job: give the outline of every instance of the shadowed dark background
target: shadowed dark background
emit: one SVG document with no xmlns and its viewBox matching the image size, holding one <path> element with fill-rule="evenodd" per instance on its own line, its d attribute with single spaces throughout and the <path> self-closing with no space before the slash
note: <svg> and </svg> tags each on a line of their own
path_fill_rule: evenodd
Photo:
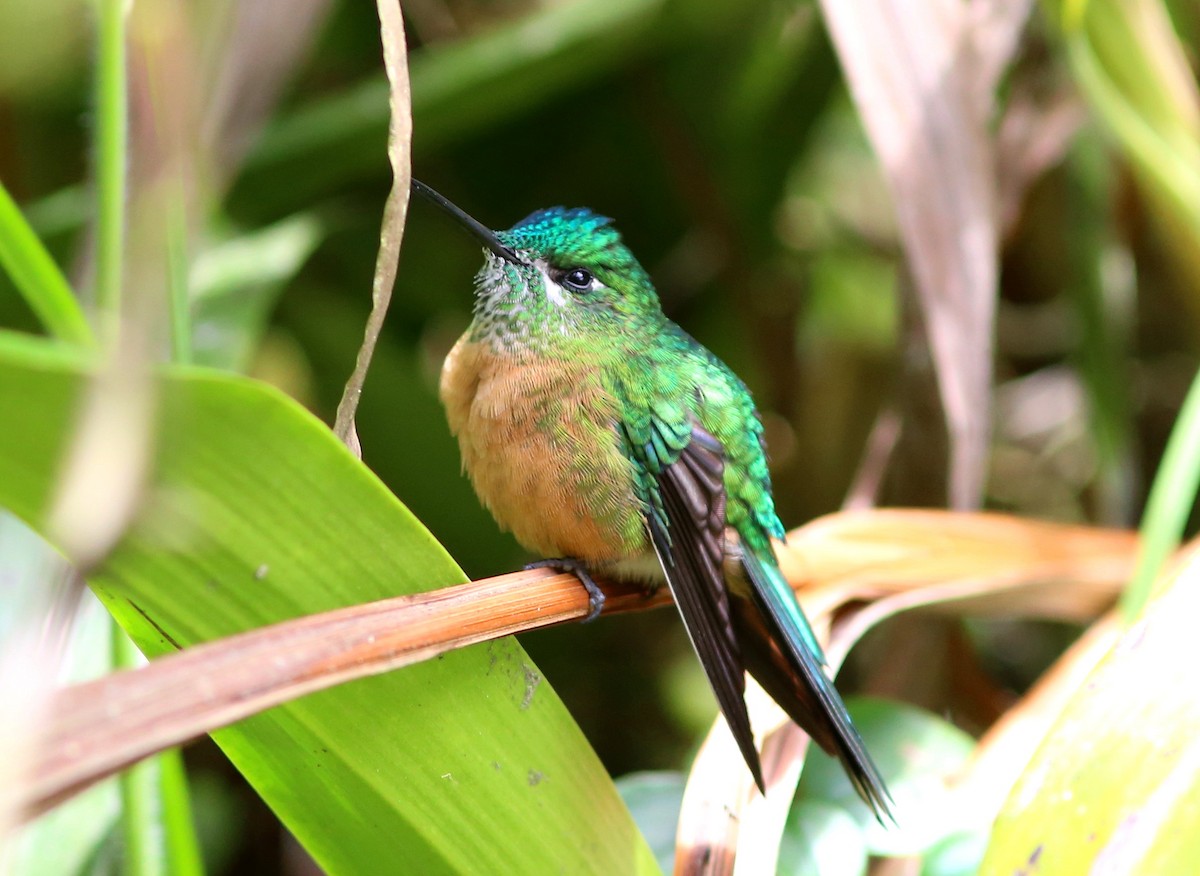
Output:
<svg viewBox="0 0 1200 876">
<path fill-rule="evenodd" d="M 801 2 L 590 0 L 562 5 L 472 0 L 424 0 L 406 4 L 414 110 L 413 172 L 491 227 L 505 228 L 538 207 L 586 205 L 612 218 L 655 281 L 667 313 L 733 367 L 755 393 L 767 429 L 778 510 L 788 528 L 839 508 L 851 486 L 879 416 L 900 411 L 907 429 L 878 499 L 885 504 L 937 505 L 945 502 L 945 439 L 936 410 L 904 403 L 930 390 L 911 365 L 897 234 L 887 190 L 861 128 L 816 8 Z M 1063 125 L 1063 107 L 1076 110 L 1026 186 L 1013 183 L 1003 243 L 988 506 L 1037 517 L 1118 524 L 1135 522 L 1200 346 L 1196 263 L 1180 259 L 1085 113 L 1035 12 L 1002 90 L 1001 107 L 1023 102 L 1036 132 Z M 389 172 L 385 154 L 387 100 L 372 4 L 308 2 L 291 11 L 281 2 L 241 47 L 224 42 L 234 4 L 215 2 L 177 11 L 181 37 L 200 60 L 189 83 L 202 106 L 234 65 L 244 71 L 219 123 L 246 138 L 195 146 L 203 167 L 195 254 L 212 356 L 276 383 L 330 422 L 362 336 Z M 532 559 L 494 525 L 466 481 L 435 393 L 442 358 L 469 321 L 479 248 L 426 203 L 410 207 L 395 297 L 359 410 L 358 429 L 365 460 L 474 578 L 509 571 Z M 70 274 L 86 274 L 90 27 L 78 1 L 0 7 L 0 177 Z M 684 767 L 716 710 L 673 611 L 656 612 L 528 634 L 521 639 L 613 773 Z M 874 635 L 843 676 L 848 684 L 919 702 L 977 731 L 1026 686 L 1076 632 L 1056 625 L 898 620 Z M 189 749 L 198 812 L 213 873 L 304 872 L 309 865 L 210 743 Z M 34 320 L 0 276 L 0 325 L 35 329 Z M 1180 33 L 1195 49 L 1200 12 L 1181 1 L 1171 4 Z M 1087 389 L 1089 369 L 1110 374 L 1099 397 Z M 1088 323 L 1095 317 L 1107 327 L 1103 346 Z M 228 51 L 219 65 L 205 60 L 216 45 Z"/>
</svg>

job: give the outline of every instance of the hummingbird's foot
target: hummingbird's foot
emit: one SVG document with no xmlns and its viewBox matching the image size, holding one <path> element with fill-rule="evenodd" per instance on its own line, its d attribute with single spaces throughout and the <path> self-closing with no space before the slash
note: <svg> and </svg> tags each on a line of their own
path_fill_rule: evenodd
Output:
<svg viewBox="0 0 1200 876">
<path fill-rule="evenodd" d="M 588 594 L 589 600 L 590 612 L 581 622 L 586 623 L 594 621 L 600 614 L 605 603 L 605 596 L 603 592 L 591 576 L 586 567 L 581 561 L 568 557 L 536 561 L 528 564 L 524 568 L 528 570 L 539 568 L 549 568 L 562 572 L 574 574 L 578 578 Z"/>
</svg>

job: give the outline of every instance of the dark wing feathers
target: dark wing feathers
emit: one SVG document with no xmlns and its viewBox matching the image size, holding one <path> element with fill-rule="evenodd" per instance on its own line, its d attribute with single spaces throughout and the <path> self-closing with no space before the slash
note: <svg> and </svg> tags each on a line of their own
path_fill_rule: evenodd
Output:
<svg viewBox="0 0 1200 876">
<path fill-rule="evenodd" d="M 891 814 L 888 792 L 824 669 L 820 647 L 773 560 L 765 558 L 744 542 L 742 561 L 751 584 L 752 598 L 731 600 L 725 579 L 726 523 L 725 452 L 721 442 L 699 425 L 652 415 L 642 429 L 625 428 L 628 445 L 644 476 L 641 484 L 648 508 L 646 519 L 651 540 L 686 628 L 726 720 L 760 790 L 764 789 L 761 766 L 744 700 L 747 667 L 772 696 L 823 748 L 839 757 L 859 794 L 872 806 L 881 821 Z"/>
<path fill-rule="evenodd" d="M 662 568 L 693 645 L 710 682 L 719 705 L 760 790 L 764 788 L 760 762 L 744 700 L 745 676 L 723 572 L 725 516 L 724 455 L 720 442 L 697 425 L 691 428 L 691 441 L 678 453 L 678 457 L 653 475 L 663 514 L 648 514 L 648 527 Z"/>
</svg>

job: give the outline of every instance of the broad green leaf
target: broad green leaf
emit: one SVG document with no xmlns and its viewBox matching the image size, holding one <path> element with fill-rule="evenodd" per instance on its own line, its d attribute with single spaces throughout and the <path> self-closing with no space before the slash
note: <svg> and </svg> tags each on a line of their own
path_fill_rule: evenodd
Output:
<svg viewBox="0 0 1200 876">
<path fill-rule="evenodd" d="M 923 856 L 920 876 L 975 876 L 986 849 L 989 835 L 988 826 L 983 826 L 978 829 L 955 834 L 938 843 Z"/>
<path fill-rule="evenodd" d="M 1108 873 L 1167 874 L 1194 872 L 1200 857 L 1200 701 L 1195 678 L 1197 655 L 1195 624 L 1200 612 L 1200 562 L 1194 549 L 1184 567 L 1078 688 L 1013 789 L 996 822 L 981 874 L 1008 874 L 1021 871 L 1042 874 Z"/>
<path fill-rule="evenodd" d="M 354 682 L 283 705 L 214 734 L 214 738 L 317 861 L 330 873 L 655 872 L 654 860 L 603 768 L 558 699 L 514 640 L 507 639 L 452 653 L 400 672 Z M 460 582 L 464 575 L 404 506 L 313 417 L 280 393 L 246 379 L 194 369 L 169 371 L 162 379 L 155 470 L 140 515 L 90 582 L 145 653 L 153 655 L 299 615 Z M 0 411 L 21 413 L 0 429 L 0 502 L 38 528 L 43 522 L 88 368 L 66 352 L 28 338 L 0 333 Z"/>
<path fill-rule="evenodd" d="M 800 800 L 790 810 L 780 848 L 778 873 L 788 876 L 860 876 L 867 871 L 868 857 L 864 827 L 851 814 L 841 807 L 818 800 Z"/>
<path fill-rule="evenodd" d="M 850 811 L 865 830 L 868 850 L 875 855 L 918 855 L 965 827 L 946 792 L 946 782 L 962 768 L 974 748 L 974 741 L 968 734 L 933 714 L 911 705 L 871 699 L 852 699 L 847 703 L 850 713 L 878 767 L 885 778 L 896 805 L 897 826 L 889 829 L 881 826 L 857 796 L 839 764 L 815 746 L 808 754 L 798 790 L 799 799 L 826 801 Z"/>
</svg>

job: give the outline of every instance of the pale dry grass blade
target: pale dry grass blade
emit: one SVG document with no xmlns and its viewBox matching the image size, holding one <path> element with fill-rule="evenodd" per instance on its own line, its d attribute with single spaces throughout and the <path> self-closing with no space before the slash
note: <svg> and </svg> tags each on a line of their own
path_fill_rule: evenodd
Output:
<svg viewBox="0 0 1200 876">
<path fill-rule="evenodd" d="M 996 137 L 997 211 L 1000 235 L 1005 238 L 1012 233 L 1020 216 L 1024 199 L 1031 185 L 1047 171 L 1062 160 L 1076 134 L 1086 119 L 1086 110 L 1076 94 L 1064 90 L 1046 98 L 1037 94 L 1042 82 L 1016 82 L 1000 121 Z"/>
<path fill-rule="evenodd" d="M 741 813 L 741 826 L 734 876 L 753 876 L 758 873 L 772 873 L 777 871 L 780 842 L 811 739 L 792 723 L 786 714 L 756 683 L 747 693 L 747 704 L 752 718 L 766 736 L 760 749 L 767 792 L 765 797 L 753 789 Z M 824 642 L 828 635 L 828 627 L 817 627 L 816 633 Z"/>
<path fill-rule="evenodd" d="M 118 262 L 119 287 L 113 297 L 105 358 L 82 401 L 50 518 L 51 538 L 84 576 L 114 547 L 141 506 L 146 473 L 153 459 L 155 400 L 150 363 L 163 357 L 167 304 L 162 293 L 170 273 L 170 226 L 177 210 L 186 215 L 192 159 L 190 134 L 196 100 L 189 72 L 193 49 L 181 2 L 162 0 L 133 7 L 128 16 L 128 155 L 118 156 L 123 169 L 128 161 L 128 184 L 117 195 L 121 207 L 119 239 L 108 242 L 113 251 L 108 260 Z"/>
<path fill-rule="evenodd" d="M 960 510 L 977 506 L 982 490 L 989 425 L 992 341 L 998 266 L 994 157 L 989 129 L 995 82 L 1011 55 L 1030 4 L 951 0 L 911 3 L 906 0 L 822 0 L 822 9 L 862 120 L 888 180 L 936 374 L 949 437 L 949 501 Z"/>
<path fill-rule="evenodd" d="M 688 779 L 677 827 L 674 876 L 704 876 L 715 873 L 732 873 L 736 862 L 740 825 L 740 813 L 754 790 L 753 781 L 723 716 L 718 716 L 701 747 Z M 731 807 L 727 801 L 737 801 Z"/>
<path fill-rule="evenodd" d="M 853 511 L 870 509 L 876 505 L 888 467 L 900 436 L 901 422 L 900 415 L 894 410 L 890 409 L 882 412 L 877 418 L 869 435 L 859 468 L 842 504 L 842 511 Z"/>
<path fill-rule="evenodd" d="M 376 343 L 381 332 L 395 281 L 400 249 L 410 196 L 412 119 L 410 88 L 403 21 L 398 0 L 377 0 L 385 65 L 390 88 L 390 118 L 387 150 L 393 176 L 393 182 L 385 206 L 372 292 L 372 307 L 354 369 L 347 383 L 337 410 L 334 431 L 356 456 L 362 457 L 355 426 L 354 418 Z"/>
<path fill-rule="evenodd" d="M 994 101 L 993 95 L 1010 61 L 1016 53 L 1022 33 L 1033 7 L 1033 0 L 968 0 L 964 3 L 966 19 L 966 37 L 971 58 L 967 64 L 975 90 L 974 102 L 988 114 Z"/>
<path fill-rule="evenodd" d="M 328 8 L 329 0 L 269 0 L 248 4 L 220 0 L 192 5 L 180 0 L 149 0 L 131 5 L 128 25 L 130 118 L 126 299 L 121 317 L 149 335 L 148 356 L 163 358 L 169 346 L 160 339 L 170 335 L 169 355 L 175 362 L 189 362 L 193 355 L 191 259 L 207 244 L 204 229 L 237 173 L 244 154 L 270 112 L 288 78 L 302 58 Z"/>
<path fill-rule="evenodd" d="M 791 724 L 783 711 L 749 675 L 745 698 L 760 750 L 767 796 L 759 793 L 723 717 L 718 717 L 697 754 L 686 787 L 677 832 L 675 866 L 676 876 L 697 876 L 721 873 L 751 874 L 776 872 L 779 843 L 810 739 Z M 823 639 L 829 631 L 817 628 L 818 635 Z"/>
<path fill-rule="evenodd" d="M 207 160 L 212 186 L 223 192 L 233 171 L 240 167 L 247 151 L 271 113 L 292 74 L 309 53 L 314 37 L 331 9 L 331 0 L 256 0 L 250 3 L 227 0 L 207 6 L 214 11 L 207 28 L 206 52 L 202 55 L 206 99 L 198 126 L 200 150 Z"/>
<path fill-rule="evenodd" d="M 139 344 L 130 338 L 119 347 L 91 383 L 82 404 L 49 520 L 52 539 L 83 575 L 100 563 L 121 538 L 140 507 L 153 444 L 152 431 L 155 399 L 151 382 Z"/>
</svg>

